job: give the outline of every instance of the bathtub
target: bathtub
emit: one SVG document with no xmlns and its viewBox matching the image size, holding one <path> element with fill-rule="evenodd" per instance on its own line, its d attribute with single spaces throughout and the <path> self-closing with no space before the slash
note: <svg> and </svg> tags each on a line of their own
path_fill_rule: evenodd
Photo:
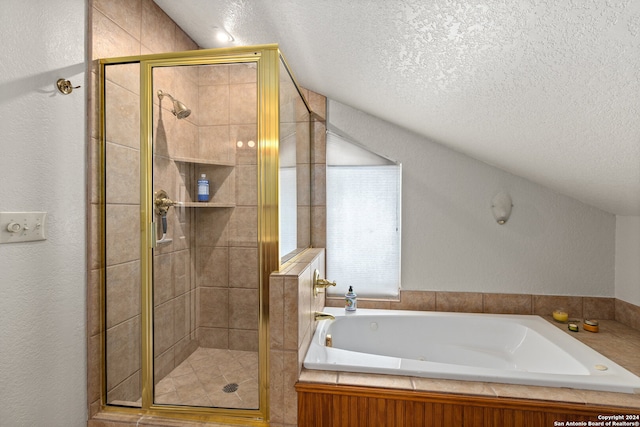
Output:
<svg viewBox="0 0 640 427">
<path fill-rule="evenodd" d="M 325 308 L 325 312 L 335 315 L 335 320 L 323 320 L 319 322 L 304 361 L 304 367 L 308 369 L 402 375 L 420 377 L 558 387 L 630 393 L 640 393 L 640 378 L 538 316 L 526 315 L 510 315 L 359 309 L 354 313 L 347 313 L 341 308 Z M 332 347 L 326 346 L 327 335 L 331 335 Z"/>
</svg>

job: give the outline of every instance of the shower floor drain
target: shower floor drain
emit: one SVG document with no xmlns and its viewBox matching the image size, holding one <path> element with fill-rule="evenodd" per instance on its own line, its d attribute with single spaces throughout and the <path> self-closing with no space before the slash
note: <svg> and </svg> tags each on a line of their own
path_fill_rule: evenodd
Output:
<svg viewBox="0 0 640 427">
<path fill-rule="evenodd" d="M 222 388 L 223 392 L 228 393 L 232 393 L 238 390 L 239 386 L 237 383 L 229 383 Z"/>
</svg>

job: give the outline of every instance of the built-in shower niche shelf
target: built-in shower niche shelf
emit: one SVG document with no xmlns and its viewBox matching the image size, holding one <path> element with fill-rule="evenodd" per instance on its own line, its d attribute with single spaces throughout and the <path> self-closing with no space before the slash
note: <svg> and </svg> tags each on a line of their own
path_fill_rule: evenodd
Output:
<svg viewBox="0 0 640 427">
<path fill-rule="evenodd" d="M 231 161 L 210 160 L 204 159 L 191 158 L 179 157 L 172 157 L 173 160 L 177 162 L 186 163 L 200 164 L 207 165 L 224 166 L 231 167 L 235 166 L 235 162 Z"/>
<path fill-rule="evenodd" d="M 176 207 L 201 208 L 233 208 L 236 206 L 234 203 L 214 202 L 177 202 Z"/>
</svg>

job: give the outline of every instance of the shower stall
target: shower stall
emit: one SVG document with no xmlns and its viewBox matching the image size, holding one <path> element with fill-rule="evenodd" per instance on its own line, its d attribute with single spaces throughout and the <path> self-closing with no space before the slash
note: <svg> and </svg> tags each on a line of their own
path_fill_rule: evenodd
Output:
<svg viewBox="0 0 640 427">
<path fill-rule="evenodd" d="M 100 60 L 100 213 L 102 344 L 102 410 L 262 425 L 268 423 L 268 277 L 286 259 L 310 244 L 310 194 L 311 111 L 276 44 L 243 48 L 206 50 Z M 209 194 L 198 197 L 198 178 L 205 174 L 209 182 Z"/>
</svg>

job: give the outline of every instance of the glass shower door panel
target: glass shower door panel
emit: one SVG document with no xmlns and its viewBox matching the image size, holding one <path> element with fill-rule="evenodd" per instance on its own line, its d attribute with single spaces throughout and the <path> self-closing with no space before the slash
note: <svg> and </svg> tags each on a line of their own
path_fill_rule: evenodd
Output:
<svg viewBox="0 0 640 427">
<path fill-rule="evenodd" d="M 119 64 L 105 66 L 105 139 L 103 147 L 104 165 L 102 204 L 105 227 L 104 241 L 105 253 L 104 260 L 106 359 L 106 395 L 108 404 L 128 406 L 141 406 L 141 323 L 140 286 L 140 185 L 140 121 L 139 66 L 135 64 Z"/>
<path fill-rule="evenodd" d="M 279 104 L 280 116 L 279 152 L 279 251 L 281 258 L 281 262 L 284 262 L 311 245 L 311 221 L 311 116 L 306 104 L 284 63 L 280 60 Z"/>
<path fill-rule="evenodd" d="M 154 202 L 157 244 L 153 252 L 154 400 L 155 404 L 258 409 L 258 349 L 259 275 L 257 241 L 256 123 L 257 95 L 255 65 L 245 63 L 153 67 L 153 190 L 155 200 L 168 199 Z M 204 174 L 209 183 L 209 195 L 199 194 L 197 182 Z"/>
</svg>

